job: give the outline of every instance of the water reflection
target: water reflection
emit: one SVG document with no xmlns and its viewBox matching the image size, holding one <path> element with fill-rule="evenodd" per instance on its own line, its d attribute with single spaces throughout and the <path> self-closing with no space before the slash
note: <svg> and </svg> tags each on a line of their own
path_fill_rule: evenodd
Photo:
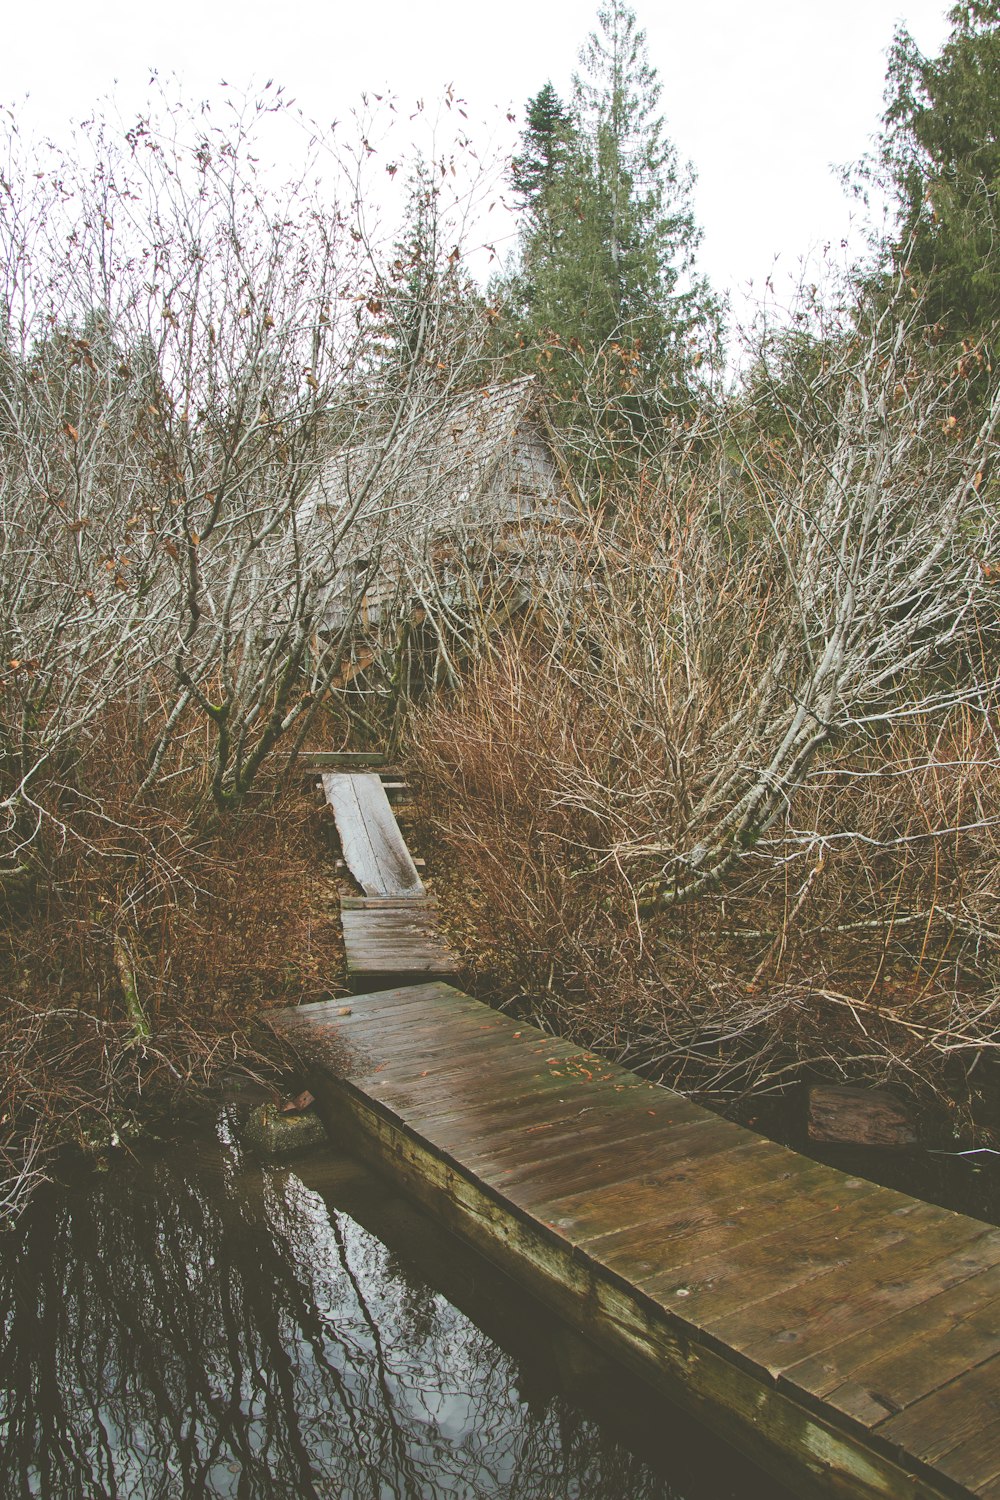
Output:
<svg viewBox="0 0 1000 1500">
<path fill-rule="evenodd" d="M 576 1357 L 571 1336 L 558 1336 L 533 1309 L 513 1311 L 499 1282 L 356 1163 L 327 1153 L 294 1170 L 257 1169 L 225 1138 L 213 1149 L 192 1146 L 41 1197 L 20 1224 L 16 1243 L 0 1243 L 0 1493 L 5 1497 L 255 1497 L 357 1497 L 361 1500 L 555 1500 L 678 1496 L 668 1481 L 602 1430 L 559 1392 L 552 1362 L 529 1344 L 550 1342 L 571 1377 Z M 474 1301 L 479 1322 L 507 1329 L 506 1350 L 414 1271 L 415 1264 L 438 1286 L 453 1281 L 456 1301 Z M 714 1479 L 698 1495 L 746 1494 Z"/>
</svg>

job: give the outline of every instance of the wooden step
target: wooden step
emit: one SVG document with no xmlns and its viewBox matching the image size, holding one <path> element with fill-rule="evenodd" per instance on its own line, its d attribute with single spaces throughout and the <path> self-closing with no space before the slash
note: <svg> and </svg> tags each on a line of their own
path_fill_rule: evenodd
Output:
<svg viewBox="0 0 1000 1500">
<path fill-rule="evenodd" d="M 426 869 L 426 861 L 422 856 L 411 857 L 413 865 L 418 871 L 422 871 Z M 342 858 L 335 859 L 335 867 L 338 872 L 348 871 L 350 868 L 346 861 Z M 421 897 L 402 898 L 405 899 L 424 899 Z"/>
<path fill-rule="evenodd" d="M 358 910 L 370 910 L 401 909 L 413 911 L 430 910 L 437 909 L 437 898 L 426 894 L 423 898 L 368 897 L 364 896 L 342 895 L 340 901 L 341 911 Z M 424 861 L 418 860 L 415 864 L 422 865 Z"/>
<path fill-rule="evenodd" d="M 418 984 L 431 979 L 452 979 L 459 967 L 436 928 L 436 912 L 421 900 L 387 906 L 360 909 L 342 906 L 342 920 L 348 981 L 353 991 L 362 992 L 393 988 L 407 984 Z"/>
<path fill-rule="evenodd" d="M 296 763 L 304 768 L 321 768 L 325 770 L 344 772 L 386 769 L 389 765 L 389 757 L 383 753 L 369 752 L 339 751 L 334 752 L 324 751 L 304 750 L 297 753 Z"/>
</svg>

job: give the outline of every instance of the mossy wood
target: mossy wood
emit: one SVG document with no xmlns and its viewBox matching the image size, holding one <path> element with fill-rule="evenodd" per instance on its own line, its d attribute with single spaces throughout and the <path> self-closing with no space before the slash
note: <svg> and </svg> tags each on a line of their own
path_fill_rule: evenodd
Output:
<svg viewBox="0 0 1000 1500">
<path fill-rule="evenodd" d="M 442 1219 L 681 1405 L 689 1408 L 799 1494 L 857 1500 L 928 1500 L 932 1497 L 1000 1496 L 1000 1230 L 810 1161 L 618 1068 L 435 982 L 356 996 L 346 1017 L 335 1001 L 278 1013 L 271 1024 L 300 1051 L 321 1109 L 334 1129 L 402 1181 Z"/>
</svg>

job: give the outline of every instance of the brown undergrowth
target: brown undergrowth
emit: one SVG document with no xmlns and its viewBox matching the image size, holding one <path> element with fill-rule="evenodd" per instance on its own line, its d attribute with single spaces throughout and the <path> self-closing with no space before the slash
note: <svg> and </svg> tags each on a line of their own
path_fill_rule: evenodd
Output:
<svg viewBox="0 0 1000 1500">
<path fill-rule="evenodd" d="M 627 757 L 621 754 L 622 723 L 608 702 L 589 697 L 557 662 L 521 651 L 493 661 L 451 704 L 436 703 L 416 722 L 413 761 L 430 838 L 439 846 L 440 890 L 453 934 L 482 994 L 679 1087 L 723 1104 L 813 1079 L 894 1084 L 930 1108 L 942 1129 L 990 1140 L 1000 1002 L 996 986 L 1000 915 L 996 890 L 998 773 L 991 709 L 909 718 L 819 758 L 784 813 L 713 887 L 665 909 L 644 911 L 637 895 L 663 867 L 663 832 L 676 812 L 679 789 L 657 733 L 631 729 Z"/>
<path fill-rule="evenodd" d="M 0 1219 L 17 1211 L 59 1147 L 70 1144 L 98 1151 L 129 1137 L 151 1113 L 188 1105 L 233 1066 L 274 1075 L 275 1043 L 255 1023 L 268 1007 L 315 1000 L 338 990 L 342 977 L 342 948 L 331 872 L 324 871 L 319 809 L 296 785 L 282 788 L 274 777 L 237 812 L 195 822 L 181 797 L 142 804 L 134 798 L 134 768 L 109 719 L 100 752 L 85 757 L 46 815 L 34 851 L 34 898 L 4 913 L 0 936 Z"/>
</svg>

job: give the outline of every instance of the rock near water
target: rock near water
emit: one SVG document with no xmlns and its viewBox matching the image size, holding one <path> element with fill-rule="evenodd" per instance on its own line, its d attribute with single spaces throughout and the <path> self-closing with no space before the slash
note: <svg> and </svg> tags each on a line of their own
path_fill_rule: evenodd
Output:
<svg viewBox="0 0 1000 1500">
<path fill-rule="evenodd" d="M 265 1159 L 276 1159 L 291 1156 L 327 1143 L 328 1138 L 322 1122 L 314 1111 L 283 1111 L 277 1105 L 269 1103 L 257 1106 L 250 1112 L 243 1123 L 241 1134 L 244 1145 Z"/>
</svg>

